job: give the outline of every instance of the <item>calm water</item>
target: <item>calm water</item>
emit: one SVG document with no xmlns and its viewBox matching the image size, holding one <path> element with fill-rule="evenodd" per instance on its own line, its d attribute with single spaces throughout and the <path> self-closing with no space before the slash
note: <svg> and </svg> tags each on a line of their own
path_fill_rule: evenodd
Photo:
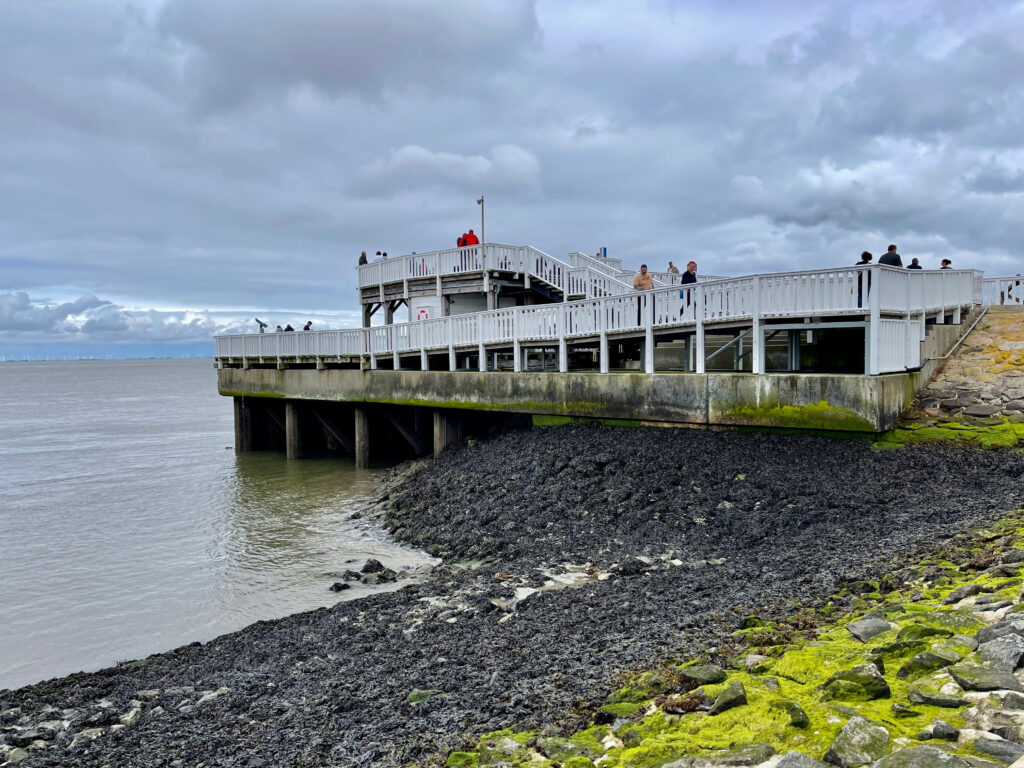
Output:
<svg viewBox="0 0 1024 768">
<path fill-rule="evenodd" d="M 217 396 L 215 371 L 210 360 L 122 361 L 0 364 L 0 690 L 82 670 L 91 670 L 238 629 L 250 623 L 338 602 L 329 575 L 371 555 L 397 570 L 423 568 L 430 558 L 392 543 L 371 523 L 347 518 L 369 504 L 376 472 L 359 470 L 343 459 L 289 461 L 276 452 L 234 456 L 231 399 Z M 370 588 L 358 586 L 342 594 L 348 599 L 365 595 Z"/>
</svg>

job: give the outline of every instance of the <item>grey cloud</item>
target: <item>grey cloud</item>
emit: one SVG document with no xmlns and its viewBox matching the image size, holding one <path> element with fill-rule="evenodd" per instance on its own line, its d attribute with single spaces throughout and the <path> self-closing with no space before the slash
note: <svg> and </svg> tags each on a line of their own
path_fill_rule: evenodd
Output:
<svg viewBox="0 0 1024 768">
<path fill-rule="evenodd" d="M 425 187 L 449 186 L 462 190 L 513 190 L 532 187 L 540 180 L 541 164 L 534 154 L 518 146 L 506 145 L 491 147 L 488 156 L 476 155 L 467 156 L 444 152 L 436 152 L 417 145 L 406 145 L 391 152 L 387 158 L 375 161 L 363 169 L 359 178 L 352 186 L 352 191 L 365 194 L 381 195 Z"/>
<path fill-rule="evenodd" d="M 349 0 L 343 3 L 315 0 L 299 4 L 262 0 L 169 0 L 160 19 L 160 30 L 185 46 L 187 72 L 205 108 L 233 107 L 261 95 L 278 96 L 300 86 L 309 86 L 330 95 L 352 93 L 376 101 L 390 93 L 420 88 L 434 95 L 457 95 L 460 89 L 478 83 L 480 75 L 511 67 L 536 44 L 539 34 L 532 1 L 524 0 L 504 3 L 457 0 L 442 4 L 424 3 L 413 0 Z"/>
</svg>

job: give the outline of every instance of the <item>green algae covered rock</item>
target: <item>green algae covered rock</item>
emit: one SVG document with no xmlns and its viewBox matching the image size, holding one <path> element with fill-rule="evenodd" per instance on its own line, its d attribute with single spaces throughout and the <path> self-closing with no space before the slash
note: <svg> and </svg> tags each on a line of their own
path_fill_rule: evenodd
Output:
<svg viewBox="0 0 1024 768">
<path fill-rule="evenodd" d="M 770 708 L 784 711 L 789 716 L 791 726 L 798 728 L 806 728 L 809 724 L 809 719 L 805 711 L 796 702 L 788 700 L 779 700 L 771 703 Z"/>
<path fill-rule="evenodd" d="M 460 752 L 452 752 L 445 763 L 448 768 L 474 768 L 479 765 L 479 757 L 476 753 Z"/>
<path fill-rule="evenodd" d="M 883 698 L 888 698 L 892 695 L 889 685 L 881 674 L 876 664 L 870 663 L 856 666 L 848 670 L 836 673 L 829 678 L 821 686 L 826 698 L 845 701 L 867 701 Z"/>
<path fill-rule="evenodd" d="M 973 691 L 984 691 L 1005 690 L 1024 692 L 1024 688 L 1012 673 L 980 666 L 975 664 L 961 663 L 949 667 L 948 671 L 953 678 L 964 690 Z"/>
<path fill-rule="evenodd" d="M 724 682 L 726 679 L 726 674 L 724 670 L 717 665 L 711 664 L 705 664 L 686 667 L 679 670 L 679 676 L 683 679 L 699 686 L 704 685 L 712 685 Z"/>
<path fill-rule="evenodd" d="M 921 641 L 934 638 L 945 638 L 950 637 L 955 633 L 951 630 L 915 623 L 906 625 L 899 630 L 897 637 L 897 642 L 908 642 Z"/>
<path fill-rule="evenodd" d="M 747 697 L 745 688 L 741 682 L 734 680 L 721 692 L 715 700 L 709 712 L 710 715 L 716 715 L 738 706 L 747 704 Z"/>
<path fill-rule="evenodd" d="M 962 656 L 955 653 L 933 650 L 918 654 L 906 661 L 895 675 L 899 678 L 911 680 L 959 662 Z"/>
<path fill-rule="evenodd" d="M 857 716 L 850 719 L 842 728 L 825 755 L 825 762 L 844 768 L 858 768 L 869 764 L 885 755 L 889 748 L 890 736 L 887 728 L 872 723 L 863 717 Z"/>
<path fill-rule="evenodd" d="M 963 609 L 951 609 L 915 614 L 914 619 L 915 623 L 937 629 L 949 631 L 949 635 L 960 633 L 971 633 L 983 626 L 984 622 L 969 610 Z M 897 639 L 921 639 L 925 636 L 912 637 L 908 636 L 901 637 L 903 630 L 897 635 Z M 904 626 L 904 630 L 909 628 Z"/>
<path fill-rule="evenodd" d="M 775 756 L 775 749 L 766 743 L 737 745 L 727 750 L 695 759 L 692 764 L 694 768 L 711 768 L 731 766 L 749 766 L 760 765 Z"/>
</svg>

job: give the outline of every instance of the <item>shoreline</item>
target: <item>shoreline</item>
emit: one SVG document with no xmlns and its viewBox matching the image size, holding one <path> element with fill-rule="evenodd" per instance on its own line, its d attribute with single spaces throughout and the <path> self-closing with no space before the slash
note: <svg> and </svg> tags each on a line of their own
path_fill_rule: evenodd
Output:
<svg viewBox="0 0 1024 768">
<path fill-rule="evenodd" d="M 790 616 L 798 605 L 820 605 L 846 583 L 879 575 L 963 529 L 1022 506 L 1020 454 L 921 446 L 894 452 L 873 452 L 869 445 L 810 437 L 563 427 L 506 435 L 454 450 L 386 480 L 381 490 L 390 525 L 400 540 L 442 554 L 446 561 L 417 585 L 269 622 L 122 666 L 0 693 L 0 725 L 6 728 L 68 722 L 26 758 L 25 765 L 183 764 L 268 765 L 438 765 L 491 730 L 545 728 L 567 733 L 586 724 L 627 672 L 729 646 L 731 635 L 751 612 L 768 619 Z M 534 591 L 558 576 L 574 582 L 572 587 Z"/>
</svg>

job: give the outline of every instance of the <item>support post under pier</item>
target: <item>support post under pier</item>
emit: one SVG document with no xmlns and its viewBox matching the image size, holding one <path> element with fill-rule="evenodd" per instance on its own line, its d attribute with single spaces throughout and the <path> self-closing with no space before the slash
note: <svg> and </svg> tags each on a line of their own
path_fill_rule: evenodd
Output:
<svg viewBox="0 0 1024 768">
<path fill-rule="evenodd" d="M 433 453 L 434 457 L 439 456 L 447 446 L 459 439 L 459 424 L 458 417 L 450 414 L 443 409 L 435 408 L 433 412 Z"/>
<path fill-rule="evenodd" d="M 241 453 L 253 451 L 253 433 L 252 410 L 245 397 L 235 396 L 233 400 L 234 408 L 234 448 L 236 453 Z"/>
<path fill-rule="evenodd" d="M 368 410 L 366 405 L 355 404 L 354 412 L 355 465 L 357 469 L 365 469 L 369 467 L 369 423 Z"/>
<path fill-rule="evenodd" d="M 302 458 L 302 439 L 299 414 L 298 405 L 295 401 L 285 401 L 285 408 L 286 455 L 288 459 L 297 459 Z"/>
</svg>

